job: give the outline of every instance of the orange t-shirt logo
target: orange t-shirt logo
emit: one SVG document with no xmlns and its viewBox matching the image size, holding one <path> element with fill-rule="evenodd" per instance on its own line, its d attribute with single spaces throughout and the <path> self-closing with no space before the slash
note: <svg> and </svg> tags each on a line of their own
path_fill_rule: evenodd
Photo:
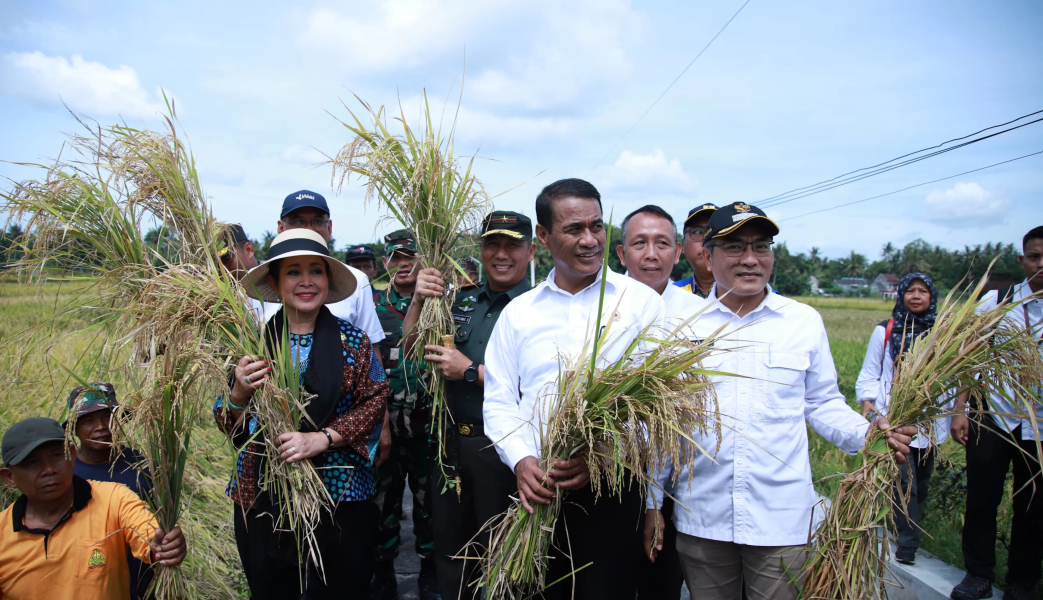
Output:
<svg viewBox="0 0 1043 600">
<path fill-rule="evenodd" d="M 88 562 L 88 568 L 92 570 L 101 567 L 105 566 L 105 559 L 103 555 L 100 551 L 96 549 L 91 555 Z"/>
</svg>

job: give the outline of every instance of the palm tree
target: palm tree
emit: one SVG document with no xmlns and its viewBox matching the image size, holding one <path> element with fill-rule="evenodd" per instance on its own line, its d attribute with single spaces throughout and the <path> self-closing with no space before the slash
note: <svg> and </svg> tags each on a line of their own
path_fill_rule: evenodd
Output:
<svg viewBox="0 0 1043 600">
<path fill-rule="evenodd" d="M 844 267 L 844 275 L 848 277 L 862 277 L 866 270 L 868 265 L 868 261 L 866 257 L 854 251 L 852 251 L 850 256 L 846 259 L 846 263 Z"/>
</svg>

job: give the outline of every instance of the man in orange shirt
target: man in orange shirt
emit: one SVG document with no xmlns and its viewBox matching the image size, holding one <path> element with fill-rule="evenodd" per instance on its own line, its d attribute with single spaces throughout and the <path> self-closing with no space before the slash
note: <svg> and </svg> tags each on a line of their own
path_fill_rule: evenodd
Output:
<svg viewBox="0 0 1043 600">
<path fill-rule="evenodd" d="M 185 558 L 187 550 L 182 531 L 176 527 L 168 534 L 156 527 L 156 521 L 144 503 L 127 487 L 118 483 L 88 481 L 73 475 L 76 453 L 75 445 L 67 445 L 63 428 L 54 419 L 34 417 L 16 423 L 4 434 L 0 448 L 4 467 L 0 469 L 0 478 L 22 492 L 22 496 L 0 514 L 0 600 L 45 598 L 51 600 L 129 598 L 129 572 L 126 558 L 128 550 L 145 563 L 177 566 Z"/>
</svg>

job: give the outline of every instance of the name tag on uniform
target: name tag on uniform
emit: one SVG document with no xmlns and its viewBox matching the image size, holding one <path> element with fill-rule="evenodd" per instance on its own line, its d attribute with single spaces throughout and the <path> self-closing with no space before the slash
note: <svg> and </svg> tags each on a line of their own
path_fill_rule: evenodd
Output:
<svg viewBox="0 0 1043 600">
<path fill-rule="evenodd" d="M 454 314 L 453 317 L 455 323 L 462 324 L 469 324 L 471 320 L 471 316 L 467 315 L 458 315 Z"/>
<path fill-rule="evenodd" d="M 399 360 L 400 356 L 400 347 L 394 347 L 390 349 L 389 356 L 390 360 L 394 361 Z"/>
</svg>

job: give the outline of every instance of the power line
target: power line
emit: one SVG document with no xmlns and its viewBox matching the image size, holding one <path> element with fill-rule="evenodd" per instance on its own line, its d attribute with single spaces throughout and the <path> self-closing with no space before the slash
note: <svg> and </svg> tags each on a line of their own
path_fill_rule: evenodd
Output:
<svg viewBox="0 0 1043 600">
<path fill-rule="evenodd" d="M 623 135 L 620 139 L 615 142 L 591 170 L 587 175 L 588 178 L 603 162 L 615 149 L 637 126 L 658 103 L 694 64 L 739 14 L 751 0 L 747 0 L 744 3 L 699 52 L 692 60 L 645 111 Z"/>
<path fill-rule="evenodd" d="M 973 138 L 986 131 L 1038 115 L 1043 111 L 1037 111 L 1010 121 L 982 129 L 973 134 L 945 142 L 938 145 L 904 154 L 897 158 L 874 166 L 855 170 L 812 185 L 799 188 L 757 201 L 756 205 L 762 208 L 775 207 L 788 202 L 858 182 L 870 177 L 935 157 L 939 155 L 999 136 L 1014 130 L 1043 121 L 1041 118 L 1000 130 L 986 136 Z M 975 138 L 966 142 L 938 150 L 935 149 L 955 141 L 965 140 Z M 896 163 L 896 161 L 919 154 L 928 150 L 936 150 L 917 157 Z"/>
<path fill-rule="evenodd" d="M 830 211 L 860 203 L 900 193 L 912 189 L 958 177 L 1027 158 L 1036 155 L 1043 154 L 1043 150 L 968 171 L 926 182 L 921 183 L 883 194 L 822 209 L 783 219 L 779 222 L 792 220 L 823 212 Z"/>
</svg>

